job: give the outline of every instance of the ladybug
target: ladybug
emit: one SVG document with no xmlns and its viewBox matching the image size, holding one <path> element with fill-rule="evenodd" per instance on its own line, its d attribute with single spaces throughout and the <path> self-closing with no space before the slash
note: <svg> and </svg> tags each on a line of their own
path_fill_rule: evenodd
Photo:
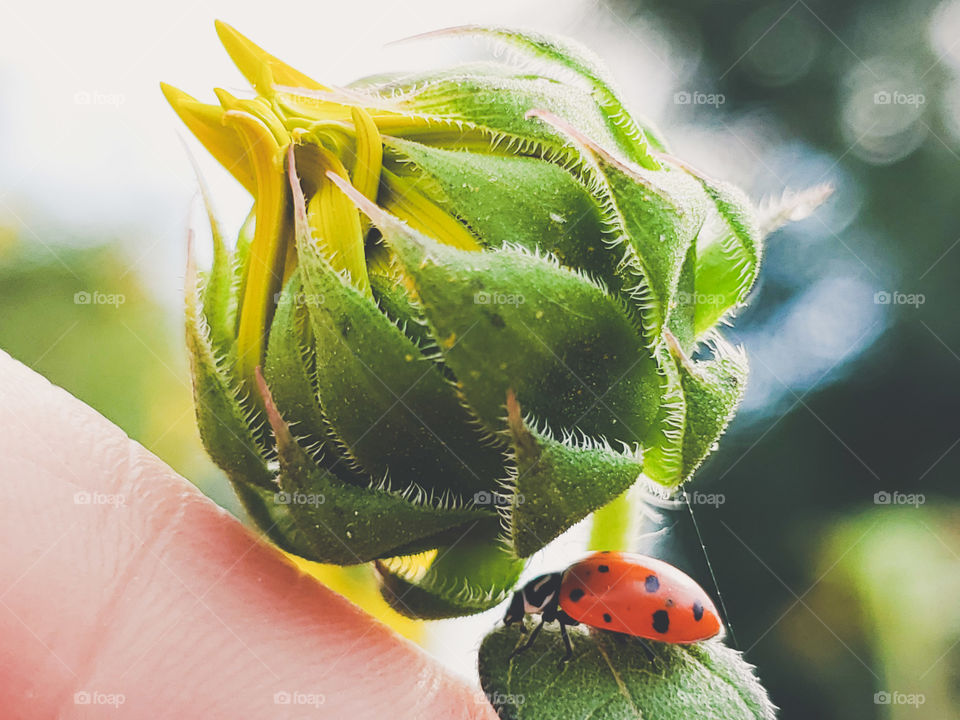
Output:
<svg viewBox="0 0 960 720">
<path fill-rule="evenodd" d="M 643 555 L 619 552 L 602 551 L 594 553 L 568 567 L 565 571 L 539 576 L 515 593 L 503 619 L 506 626 L 523 621 L 527 614 L 541 614 L 541 621 L 524 644 L 514 651 L 514 655 L 529 648 L 546 622 L 558 621 L 566 650 L 563 662 L 569 661 L 573 653 L 566 627 L 580 624 L 642 638 L 677 644 L 689 644 L 716 636 L 723 629 L 718 612 L 706 592 L 690 577 L 677 568 L 663 561 Z"/>
</svg>

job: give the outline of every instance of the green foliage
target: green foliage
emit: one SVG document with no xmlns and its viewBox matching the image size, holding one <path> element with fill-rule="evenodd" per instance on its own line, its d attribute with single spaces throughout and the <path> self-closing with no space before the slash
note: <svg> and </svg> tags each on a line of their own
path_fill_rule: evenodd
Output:
<svg viewBox="0 0 960 720">
<path fill-rule="evenodd" d="M 772 720 L 776 712 L 751 669 L 738 653 L 715 640 L 687 646 L 646 641 L 611 632 L 570 630 L 575 656 L 566 664 L 561 662 L 565 651 L 558 632 L 545 628 L 532 648 L 511 658 L 511 654 L 525 638 L 516 627 L 499 629 L 485 638 L 478 655 L 482 688 L 504 720 L 540 720 L 546 718 L 569 720 L 634 720 L 641 717 L 662 720 Z"/>
</svg>

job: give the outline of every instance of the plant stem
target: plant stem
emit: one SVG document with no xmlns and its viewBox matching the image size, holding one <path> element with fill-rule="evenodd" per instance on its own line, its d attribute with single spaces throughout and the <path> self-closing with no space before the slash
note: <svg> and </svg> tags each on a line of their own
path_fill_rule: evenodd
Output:
<svg viewBox="0 0 960 720">
<path fill-rule="evenodd" d="M 628 491 L 596 511 L 593 516 L 593 522 L 588 546 L 591 551 L 608 550 L 628 550 L 631 526 L 632 512 L 632 504 Z"/>
</svg>

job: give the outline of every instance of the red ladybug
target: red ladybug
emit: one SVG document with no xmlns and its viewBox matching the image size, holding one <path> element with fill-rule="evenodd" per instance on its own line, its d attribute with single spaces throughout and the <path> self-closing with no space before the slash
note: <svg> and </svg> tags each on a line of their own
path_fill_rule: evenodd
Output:
<svg viewBox="0 0 960 720">
<path fill-rule="evenodd" d="M 504 617 L 506 626 L 522 621 L 527 614 L 540 614 L 542 619 L 529 638 L 514 654 L 529 648 L 546 622 L 558 621 L 566 649 L 565 661 L 572 657 L 572 648 L 566 628 L 582 623 L 597 628 L 669 643 L 688 644 L 716 636 L 723 629 L 717 610 L 708 595 L 694 580 L 674 566 L 657 559 L 637 554 L 604 551 L 592 554 L 559 573 L 553 573 L 535 578 L 514 595 Z"/>
</svg>

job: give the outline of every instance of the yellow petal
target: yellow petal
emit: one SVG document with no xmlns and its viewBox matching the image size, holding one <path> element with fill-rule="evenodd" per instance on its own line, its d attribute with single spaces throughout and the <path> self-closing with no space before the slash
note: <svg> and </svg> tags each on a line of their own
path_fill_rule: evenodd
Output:
<svg viewBox="0 0 960 720">
<path fill-rule="evenodd" d="M 247 157 L 244 144 L 234 128 L 224 125 L 224 110 L 219 106 L 202 103 L 176 88 L 161 82 L 162 92 L 179 117 L 206 149 L 252 194 L 257 190 L 253 169 Z"/>
<path fill-rule="evenodd" d="M 379 205 L 389 212 L 405 221 L 415 229 L 440 242 L 464 250 L 480 251 L 481 246 L 472 234 L 463 224 L 416 188 L 417 179 L 403 178 L 384 169 L 382 173 L 382 191 Z"/>
<path fill-rule="evenodd" d="M 260 94 L 271 97 L 275 85 L 289 86 L 317 90 L 323 90 L 327 88 L 268 53 L 224 22 L 217 20 L 215 24 L 217 33 L 224 47 L 237 67 Z"/>
<path fill-rule="evenodd" d="M 378 129 L 370 115 L 364 110 L 355 106 L 351 111 L 356 133 L 356 161 L 353 171 L 352 183 L 362 194 L 372 201 L 376 203 L 381 173 L 383 153 L 382 140 Z"/>
<path fill-rule="evenodd" d="M 307 205 L 307 216 L 312 238 L 323 250 L 327 260 L 335 270 L 348 272 L 353 285 L 369 296 L 371 292 L 365 259 L 364 236 L 357 207 L 324 175 L 329 170 L 349 181 L 348 173 L 339 159 L 323 147 L 315 147 L 320 163 L 320 175 L 313 175 L 317 184 L 317 189 Z"/>
<path fill-rule="evenodd" d="M 351 120 L 351 104 L 328 99 L 322 96 L 316 96 L 282 90 L 277 90 L 274 94 L 274 99 L 284 116 L 312 122 L 322 122 L 331 120 L 345 122 Z"/>
<path fill-rule="evenodd" d="M 246 99 L 239 99 L 224 89 L 216 87 L 214 91 L 224 111 L 237 110 L 254 116 L 268 127 L 280 145 L 287 145 L 290 140 L 289 134 L 281 121 L 274 112 L 272 106 L 262 98 Z"/>
<path fill-rule="evenodd" d="M 256 223 L 248 257 L 237 339 L 238 369 L 241 377 L 251 387 L 255 386 L 255 369 L 261 362 L 264 350 L 268 321 L 273 310 L 275 293 L 280 290 L 290 230 L 286 221 L 287 189 L 283 167 L 282 149 L 267 126 L 253 115 L 237 110 L 225 112 L 225 118 L 236 130 L 243 143 L 254 172 L 256 184 L 255 199 Z"/>
</svg>

